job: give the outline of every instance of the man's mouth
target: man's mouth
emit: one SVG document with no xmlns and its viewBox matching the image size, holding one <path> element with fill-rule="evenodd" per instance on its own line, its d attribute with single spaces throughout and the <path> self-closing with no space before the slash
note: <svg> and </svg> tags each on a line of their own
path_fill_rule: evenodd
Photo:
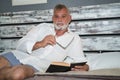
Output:
<svg viewBox="0 0 120 80">
<path fill-rule="evenodd" d="M 61 23 L 56 23 L 57 26 L 63 26 L 65 24 Z"/>
<path fill-rule="evenodd" d="M 55 24 L 54 25 L 56 30 L 63 30 L 67 28 L 68 26 L 69 25 L 65 25 L 62 23 L 57 23 Z"/>
</svg>

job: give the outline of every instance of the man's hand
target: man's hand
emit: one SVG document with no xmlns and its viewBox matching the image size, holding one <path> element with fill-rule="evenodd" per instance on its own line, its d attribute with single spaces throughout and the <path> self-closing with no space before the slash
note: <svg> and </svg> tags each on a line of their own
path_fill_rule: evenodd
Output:
<svg viewBox="0 0 120 80">
<path fill-rule="evenodd" d="M 56 40 L 54 35 L 47 35 L 41 42 L 43 43 L 43 47 L 47 46 L 48 45 L 55 45 L 56 44 Z"/>
<path fill-rule="evenodd" d="M 33 45 L 33 50 L 35 50 L 39 48 L 44 47 L 48 45 L 55 45 L 56 44 L 56 40 L 54 35 L 48 35 L 41 41 L 36 42 L 34 46 Z"/>
<path fill-rule="evenodd" d="M 82 66 L 76 66 L 73 68 L 71 68 L 71 71 L 88 71 L 89 70 L 89 66 L 86 64 Z"/>
</svg>

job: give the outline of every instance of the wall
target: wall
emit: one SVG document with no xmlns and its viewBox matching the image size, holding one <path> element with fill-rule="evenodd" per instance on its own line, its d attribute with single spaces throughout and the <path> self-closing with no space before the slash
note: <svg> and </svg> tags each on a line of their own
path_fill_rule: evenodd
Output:
<svg viewBox="0 0 120 80">
<path fill-rule="evenodd" d="M 44 4 L 38 4 L 30 5 L 16 6 L 12 6 L 12 0 L 0 0 L 0 10 L 1 14 L 3 12 L 15 12 L 20 11 L 35 10 L 39 10 L 52 9 L 56 4 L 61 3 L 62 3 L 68 6 L 69 7 L 86 6 L 91 5 L 103 4 L 112 3 L 119 3 L 120 1 L 120 0 L 48 0 L 48 3 Z"/>
<path fill-rule="evenodd" d="M 69 8 L 72 16 L 72 21 L 70 25 L 70 29 L 74 32 L 80 35 L 82 39 L 83 43 L 83 48 L 85 52 L 93 53 L 94 52 L 103 52 L 116 51 L 120 51 L 120 3 L 114 3 L 110 4 L 95 5 L 87 6 L 83 6 L 71 7 Z M 51 23 L 52 20 L 51 19 L 53 13 L 51 12 L 54 10 L 50 9 L 45 9 L 47 10 L 36 10 L 28 11 L 14 12 L 10 12 L 2 14 L 1 13 L 0 20 L 0 50 L 1 52 L 13 50 L 15 49 L 17 41 L 23 36 L 33 27 L 40 23 L 45 22 Z"/>
</svg>

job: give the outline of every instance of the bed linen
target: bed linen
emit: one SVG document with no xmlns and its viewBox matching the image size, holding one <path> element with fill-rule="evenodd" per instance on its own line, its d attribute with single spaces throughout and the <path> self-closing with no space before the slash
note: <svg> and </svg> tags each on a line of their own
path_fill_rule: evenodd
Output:
<svg viewBox="0 0 120 80">
<path fill-rule="evenodd" d="M 90 54 L 86 55 L 88 62 L 89 67 L 90 65 L 90 70 L 88 71 L 71 71 L 67 72 L 51 73 L 46 73 L 36 72 L 34 77 L 27 79 L 25 80 L 120 80 L 120 61 L 119 63 L 120 59 L 120 52 L 105 52 L 107 53 L 95 54 Z"/>
</svg>

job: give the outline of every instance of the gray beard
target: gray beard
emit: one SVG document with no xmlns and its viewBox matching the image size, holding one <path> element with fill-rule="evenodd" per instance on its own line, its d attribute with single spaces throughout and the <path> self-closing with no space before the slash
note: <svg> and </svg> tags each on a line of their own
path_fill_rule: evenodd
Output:
<svg viewBox="0 0 120 80">
<path fill-rule="evenodd" d="M 65 30 L 68 26 L 68 24 L 61 26 L 57 26 L 55 23 L 54 26 L 57 31 L 58 30 Z"/>
</svg>

